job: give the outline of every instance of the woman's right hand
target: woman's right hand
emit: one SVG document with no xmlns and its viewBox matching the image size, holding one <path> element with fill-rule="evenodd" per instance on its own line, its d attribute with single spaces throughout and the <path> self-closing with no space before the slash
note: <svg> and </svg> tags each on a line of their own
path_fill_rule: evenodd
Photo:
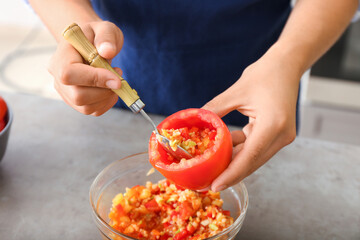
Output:
<svg viewBox="0 0 360 240">
<path fill-rule="evenodd" d="M 85 64 L 81 56 L 66 40 L 62 39 L 59 43 L 56 51 L 52 58 L 48 69 L 55 79 L 54 84 L 55 88 L 61 96 L 65 102 L 76 110 L 84 114 L 97 116 L 101 115 L 111 108 L 117 102 L 118 96 L 110 89 L 119 89 L 121 85 L 121 81 L 115 74 L 108 70 L 100 68 L 95 68 Z M 96 21 L 80 25 L 85 35 L 95 46 L 101 56 L 110 62 L 121 50 L 123 43 L 123 35 L 121 31 L 115 24 L 104 21 Z M 121 76 L 122 70 L 118 68 L 114 68 Z"/>
</svg>

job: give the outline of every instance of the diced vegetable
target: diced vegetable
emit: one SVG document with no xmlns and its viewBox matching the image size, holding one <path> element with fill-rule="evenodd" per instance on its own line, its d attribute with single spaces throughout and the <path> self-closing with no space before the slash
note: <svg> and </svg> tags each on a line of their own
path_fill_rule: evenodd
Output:
<svg viewBox="0 0 360 240">
<path fill-rule="evenodd" d="M 177 240 L 193 240 L 209 238 L 228 227 L 233 223 L 233 219 L 229 216 L 229 212 L 214 204 L 218 201 L 222 201 L 219 194 L 209 191 L 205 193 L 201 193 L 186 189 L 179 188 L 173 183 L 167 180 L 163 180 L 156 184 L 149 182 L 144 186 L 136 186 L 131 188 L 127 188 L 125 194 L 118 194 L 114 197 L 112 207 L 109 216 L 110 220 L 110 225 L 117 230 L 129 236 L 143 240 L 147 239 L 152 240 L 166 240 L 170 239 Z M 202 203 L 207 202 L 207 204 Z"/>
</svg>

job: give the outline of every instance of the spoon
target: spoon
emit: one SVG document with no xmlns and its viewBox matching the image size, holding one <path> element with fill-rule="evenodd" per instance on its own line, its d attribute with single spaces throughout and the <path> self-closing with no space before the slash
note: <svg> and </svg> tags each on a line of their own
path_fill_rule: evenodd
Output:
<svg viewBox="0 0 360 240">
<path fill-rule="evenodd" d="M 184 149 L 178 145 L 175 147 L 175 151 L 170 145 L 170 140 L 159 133 L 159 132 L 151 118 L 149 117 L 143 109 L 145 105 L 141 100 L 136 91 L 130 87 L 127 81 L 120 76 L 111 66 L 105 59 L 101 57 L 92 43 L 88 40 L 79 26 L 75 22 L 65 29 L 63 33 L 63 37 L 76 49 L 88 64 L 94 67 L 108 69 L 119 77 L 121 81 L 121 89 L 112 89 L 124 102 L 134 113 L 139 113 L 152 124 L 155 133 L 158 141 L 168 153 L 178 160 L 180 160 L 183 158 L 188 159 L 193 156 Z"/>
<path fill-rule="evenodd" d="M 175 151 L 170 145 L 170 140 L 164 136 L 160 134 L 156 126 L 152 120 L 146 113 L 142 108 L 140 111 L 140 112 L 144 118 L 148 120 L 152 125 L 154 129 L 155 134 L 158 141 L 166 151 L 178 160 L 181 160 L 183 158 L 188 159 L 192 158 L 192 155 L 187 151 L 185 149 L 178 145 L 176 146 Z"/>
</svg>

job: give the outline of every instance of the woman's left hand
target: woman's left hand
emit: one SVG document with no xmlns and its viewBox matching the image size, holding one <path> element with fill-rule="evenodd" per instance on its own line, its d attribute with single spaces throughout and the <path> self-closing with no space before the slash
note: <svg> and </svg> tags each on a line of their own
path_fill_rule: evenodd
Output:
<svg viewBox="0 0 360 240">
<path fill-rule="evenodd" d="M 213 181 L 211 188 L 214 191 L 220 191 L 237 183 L 252 173 L 266 162 L 283 147 L 291 143 L 296 138 L 296 107 L 300 77 L 302 76 L 302 71 L 296 68 L 292 63 L 282 56 L 281 51 L 274 45 L 267 53 L 256 62 L 246 68 L 238 81 L 225 91 L 206 104 L 203 108 L 214 112 L 221 117 L 234 110 L 236 110 L 249 117 L 249 122 L 241 131 L 233 131 L 232 134 L 234 149 L 233 160 L 224 172 Z"/>
</svg>

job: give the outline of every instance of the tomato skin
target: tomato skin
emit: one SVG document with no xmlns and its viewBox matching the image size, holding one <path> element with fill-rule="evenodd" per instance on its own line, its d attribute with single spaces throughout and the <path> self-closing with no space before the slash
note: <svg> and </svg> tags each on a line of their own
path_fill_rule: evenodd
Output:
<svg viewBox="0 0 360 240">
<path fill-rule="evenodd" d="M 214 145 L 205 151 L 204 154 L 196 156 L 194 158 L 186 160 L 185 163 L 169 163 L 168 154 L 158 142 L 154 133 L 151 135 L 149 143 L 149 161 L 161 174 L 181 187 L 196 190 L 202 189 L 210 186 L 213 180 L 223 172 L 230 163 L 232 155 L 232 141 L 230 132 L 224 122 L 214 113 L 210 111 L 202 109 L 186 109 L 173 114 L 168 117 L 158 125 L 158 129 L 177 129 L 185 127 L 191 128 L 192 127 L 216 129 L 216 136 L 210 136 L 215 139 L 214 141 Z"/>
<path fill-rule="evenodd" d="M 5 122 L 5 118 L 7 111 L 7 106 L 3 98 L 0 95 L 0 120 L 4 120 Z"/>
<path fill-rule="evenodd" d="M 175 184 L 177 190 L 184 190 L 186 189 L 180 186 Z"/>
<path fill-rule="evenodd" d="M 0 132 L 5 128 L 6 124 L 5 119 L 0 119 Z"/>
</svg>

